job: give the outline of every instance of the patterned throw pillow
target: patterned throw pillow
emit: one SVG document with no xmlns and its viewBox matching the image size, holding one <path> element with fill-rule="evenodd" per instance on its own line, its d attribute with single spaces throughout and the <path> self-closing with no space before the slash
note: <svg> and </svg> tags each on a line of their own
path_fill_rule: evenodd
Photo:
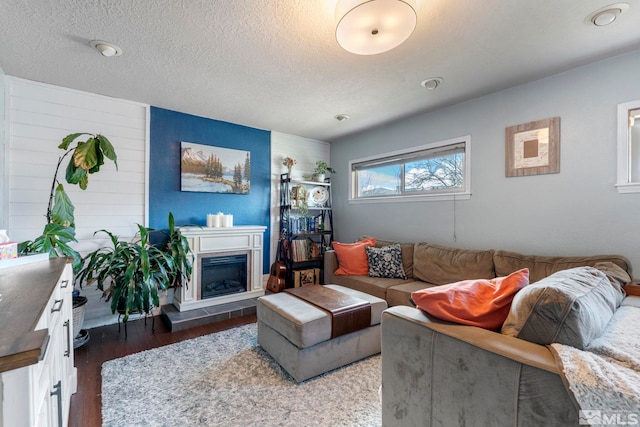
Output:
<svg viewBox="0 0 640 427">
<path fill-rule="evenodd" d="M 396 278 L 407 279 L 407 277 L 403 268 L 401 248 L 399 244 L 389 245 L 381 248 L 371 247 L 366 247 L 366 251 L 368 260 L 368 272 L 370 277 Z"/>
</svg>

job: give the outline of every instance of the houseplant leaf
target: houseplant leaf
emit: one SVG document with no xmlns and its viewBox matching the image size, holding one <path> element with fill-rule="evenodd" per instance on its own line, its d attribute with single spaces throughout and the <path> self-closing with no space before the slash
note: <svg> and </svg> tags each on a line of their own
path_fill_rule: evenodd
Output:
<svg viewBox="0 0 640 427">
<path fill-rule="evenodd" d="M 96 150 L 97 161 L 95 166 L 88 171 L 89 175 L 99 171 L 101 166 L 104 164 L 104 156 L 101 150 Z"/>
<path fill-rule="evenodd" d="M 62 139 L 62 143 L 57 147 L 64 150 L 67 150 L 70 144 L 77 138 L 82 135 L 92 135 L 89 133 L 74 133 L 68 135 Z"/>
<path fill-rule="evenodd" d="M 54 203 L 51 210 L 51 223 L 58 224 L 64 227 L 75 227 L 74 220 L 74 207 L 64 189 L 63 185 L 59 184 L 56 188 L 54 196 Z"/>
<path fill-rule="evenodd" d="M 87 171 L 81 168 L 75 166 L 75 165 L 72 159 L 67 166 L 66 171 L 66 175 L 65 177 L 67 182 L 71 184 L 78 184 L 86 177 Z M 86 189 L 86 186 L 82 189 Z"/>
<path fill-rule="evenodd" d="M 117 159 L 117 155 L 112 144 L 105 136 L 99 134 L 95 137 L 98 139 L 100 148 L 105 157 L 113 161 L 118 170 Z"/>
<path fill-rule="evenodd" d="M 93 138 L 89 138 L 86 142 L 79 142 L 73 154 L 73 161 L 75 166 L 83 169 L 87 171 L 95 167 L 98 162 L 97 154 L 96 153 L 99 147 L 97 139 Z"/>
</svg>

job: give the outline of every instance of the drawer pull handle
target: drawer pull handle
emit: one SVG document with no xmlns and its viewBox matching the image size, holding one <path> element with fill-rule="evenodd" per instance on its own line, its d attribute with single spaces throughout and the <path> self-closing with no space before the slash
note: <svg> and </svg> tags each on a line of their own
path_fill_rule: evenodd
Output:
<svg viewBox="0 0 640 427">
<path fill-rule="evenodd" d="M 71 342 L 70 321 L 71 320 L 66 320 L 63 324 L 63 326 L 67 328 L 66 330 L 67 338 L 67 348 L 64 353 L 65 358 L 66 357 L 70 357 Z"/>
<path fill-rule="evenodd" d="M 69 280 L 65 280 L 61 281 L 61 288 L 64 289 L 69 285 Z"/>
<path fill-rule="evenodd" d="M 62 389 L 61 380 L 59 380 L 53 387 L 54 391 L 53 391 L 49 394 L 52 396 L 57 396 L 58 422 L 58 426 L 62 426 L 63 425 L 62 420 Z"/>
<path fill-rule="evenodd" d="M 51 313 L 61 311 L 63 303 L 64 300 L 62 299 L 58 300 L 55 300 L 55 301 L 51 310 Z"/>
</svg>

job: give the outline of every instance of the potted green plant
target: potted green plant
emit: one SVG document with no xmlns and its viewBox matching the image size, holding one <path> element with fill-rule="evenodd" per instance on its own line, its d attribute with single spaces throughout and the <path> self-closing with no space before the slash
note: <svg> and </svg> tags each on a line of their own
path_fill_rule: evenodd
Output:
<svg viewBox="0 0 640 427">
<path fill-rule="evenodd" d="M 155 245 L 151 244 L 149 240 L 150 232 L 155 231 L 138 224 L 138 232 L 133 241 L 120 240 L 112 233 L 106 230 L 100 230 L 95 233 L 104 233 L 110 238 L 111 246 L 100 248 L 88 254 L 84 259 L 84 266 L 75 278 L 78 283 L 88 285 L 96 282 L 98 289 L 102 291 L 106 301 L 111 302 L 112 313 L 118 312 L 124 315 L 123 321 L 127 322 L 130 314 L 135 313 L 150 314 L 154 308 L 159 306 L 159 290 L 166 290 L 188 284 L 192 271 L 192 254 L 187 240 L 174 225 L 173 213 L 169 213 L 169 226 L 165 242 Z"/>
<path fill-rule="evenodd" d="M 49 257 L 65 256 L 73 258 L 73 269 L 76 274 L 82 265 L 82 259 L 78 252 L 69 246 L 69 242 L 76 242 L 75 233 L 74 207 L 57 177 L 61 164 L 66 157 L 72 155 L 66 168 L 65 179 L 70 184 L 77 185 L 84 191 L 88 185 L 89 175 L 98 172 L 103 164 L 105 158 L 112 160 L 117 168 L 117 155 L 110 141 L 104 135 L 85 133 L 75 133 L 65 136 L 58 148 L 66 150 L 58 160 L 51 186 L 46 216 L 47 221 L 42 234 L 33 240 L 29 240 L 19 243 L 18 252 L 22 255 L 41 253 L 49 253 Z M 89 137 L 84 141 L 75 141 L 84 135 Z M 77 142 L 75 146 L 71 147 L 74 142 Z"/>
<path fill-rule="evenodd" d="M 314 169 L 313 175 L 315 180 L 319 182 L 325 182 L 326 174 L 328 172 L 332 173 L 336 173 L 335 169 L 332 168 L 329 164 L 322 160 L 318 160 Z"/>
</svg>

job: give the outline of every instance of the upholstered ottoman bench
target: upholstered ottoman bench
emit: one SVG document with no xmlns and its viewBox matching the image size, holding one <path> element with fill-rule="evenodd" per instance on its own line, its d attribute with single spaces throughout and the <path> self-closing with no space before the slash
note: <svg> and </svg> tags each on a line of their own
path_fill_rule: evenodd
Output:
<svg viewBox="0 0 640 427">
<path fill-rule="evenodd" d="M 382 313 L 387 307 L 386 301 L 368 294 L 337 285 L 311 285 L 322 291 L 319 305 L 312 303 L 288 292 L 282 292 L 261 297 L 257 300 L 258 342 L 296 381 L 300 382 L 372 355 L 380 353 L 381 349 L 380 322 Z M 352 309 L 357 310 L 366 306 L 370 307 L 370 321 L 360 329 L 348 332 L 353 323 L 358 323 L 359 314 Z M 343 300 L 342 295 L 347 303 L 342 310 L 338 304 L 332 304 L 331 299 Z M 331 307 L 328 311 L 320 306 Z M 329 295 L 328 304 L 323 304 Z"/>
</svg>

